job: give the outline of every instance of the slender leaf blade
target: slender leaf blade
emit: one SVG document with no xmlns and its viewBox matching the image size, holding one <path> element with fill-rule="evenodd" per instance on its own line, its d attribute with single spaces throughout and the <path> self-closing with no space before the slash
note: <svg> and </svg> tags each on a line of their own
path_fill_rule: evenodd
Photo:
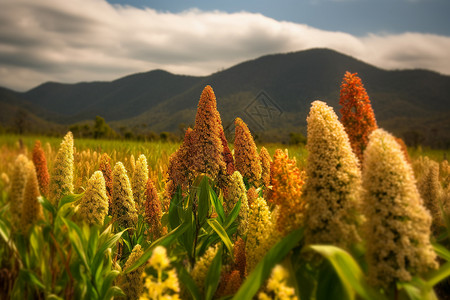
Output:
<svg viewBox="0 0 450 300">
<path fill-rule="evenodd" d="M 207 219 L 207 222 L 219 236 L 231 254 L 233 258 L 233 246 L 229 237 L 227 233 L 223 227 L 221 226 L 217 220 L 218 219 Z"/>
<path fill-rule="evenodd" d="M 216 292 L 219 282 L 221 272 L 222 264 L 222 248 L 220 245 L 219 248 L 208 270 L 207 276 L 205 282 L 205 291 L 206 289 L 205 298 L 207 300 L 211 300 L 213 297 L 215 292 Z"/>
</svg>

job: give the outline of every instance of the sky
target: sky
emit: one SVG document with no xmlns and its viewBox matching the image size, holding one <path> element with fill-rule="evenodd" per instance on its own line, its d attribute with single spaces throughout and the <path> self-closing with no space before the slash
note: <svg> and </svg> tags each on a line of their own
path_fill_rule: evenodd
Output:
<svg viewBox="0 0 450 300">
<path fill-rule="evenodd" d="M 17 91 L 26 91 L 44 82 L 51 81 L 69 83 L 112 80 L 134 73 L 162 69 L 178 74 L 205 76 L 244 61 L 269 54 L 306 50 L 312 48 L 330 48 L 384 69 L 400 69 L 423 68 L 450 75 L 450 0 L 280 0 L 276 1 L 260 0 L 239 1 L 171 0 L 152 1 L 148 0 L 0 0 L 0 85 Z"/>
</svg>

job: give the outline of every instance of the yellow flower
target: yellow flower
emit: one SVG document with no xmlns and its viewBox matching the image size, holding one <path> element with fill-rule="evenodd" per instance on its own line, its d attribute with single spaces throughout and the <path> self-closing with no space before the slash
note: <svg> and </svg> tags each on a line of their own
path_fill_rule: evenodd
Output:
<svg viewBox="0 0 450 300">
<path fill-rule="evenodd" d="M 248 231 L 245 251 L 246 253 L 246 271 L 248 275 L 274 244 L 277 240 L 275 229 L 269 209 L 265 200 L 260 197 L 253 202 L 250 208 L 248 219 Z"/>
<path fill-rule="evenodd" d="M 406 162 L 403 152 L 393 136 L 381 129 L 377 129 L 370 135 L 368 144 L 364 154 L 363 178 L 364 198 L 364 210 L 367 221 L 365 225 L 368 271 L 369 280 L 373 285 L 387 288 L 399 281 L 410 281 L 412 276 L 424 274 L 430 270 L 437 267 L 436 256 L 430 243 L 430 236 L 431 216 L 424 207 L 416 186 L 415 180 L 411 166 Z"/>
<path fill-rule="evenodd" d="M 137 223 L 138 215 L 136 210 L 130 183 L 124 166 L 121 162 L 117 162 L 115 166 L 113 172 L 113 182 L 112 205 L 113 219 L 118 223 L 121 228 L 134 228 Z"/>
<path fill-rule="evenodd" d="M 103 221 L 108 212 L 108 198 L 106 192 L 105 181 L 103 175 L 101 171 L 96 171 L 91 177 L 88 182 L 88 184 L 83 197 L 80 202 L 79 206 L 78 213 L 82 220 L 91 225 L 95 224 L 99 225 L 103 224 Z"/>
<path fill-rule="evenodd" d="M 17 224 L 17 228 L 21 222 L 22 216 L 22 206 L 24 194 L 26 183 L 28 176 L 29 161 L 25 155 L 21 154 L 15 159 L 14 168 L 11 181 L 10 203 L 10 207 L 11 217 L 12 224 Z"/>
<path fill-rule="evenodd" d="M 55 206 L 57 206 L 61 198 L 65 195 L 73 193 L 74 159 L 74 142 L 72 133 L 69 131 L 66 135 L 61 143 L 60 148 L 57 153 L 56 158 L 53 164 L 53 168 L 50 179 L 49 192 L 49 199 L 51 203 Z"/>
<path fill-rule="evenodd" d="M 239 214 L 237 219 L 238 221 L 238 235 L 245 236 L 247 232 L 248 220 L 248 211 L 249 209 L 247 200 L 246 189 L 241 174 L 236 170 L 231 177 L 229 185 L 227 189 L 226 197 L 226 201 L 224 203 L 224 210 L 227 215 L 231 212 L 237 202 L 241 199 L 241 204 Z"/>
<path fill-rule="evenodd" d="M 306 175 L 306 183 L 304 191 L 305 200 L 307 204 L 305 214 L 305 244 L 330 244 L 349 249 L 350 245 L 360 240 L 357 228 L 359 221 L 357 211 L 360 199 L 361 183 L 361 177 L 358 160 L 353 152 L 348 138 L 343 126 L 331 107 L 320 101 L 314 101 L 307 119 L 307 147 L 308 153 Z"/>
<path fill-rule="evenodd" d="M 236 118 L 235 123 L 235 140 L 234 144 L 235 162 L 235 167 L 248 182 L 258 187 L 261 177 L 262 169 L 260 160 L 256 145 L 250 132 L 247 126 L 240 118 Z"/>
<path fill-rule="evenodd" d="M 270 277 L 267 283 L 267 291 L 269 295 L 264 292 L 259 293 L 258 298 L 261 300 L 265 299 L 282 300 L 293 300 L 299 298 L 295 294 L 295 290 L 287 285 L 288 276 L 288 272 L 280 265 L 276 265 L 273 269 Z"/>
<path fill-rule="evenodd" d="M 132 187 L 134 199 L 135 202 L 139 211 L 143 209 L 143 205 L 145 198 L 146 185 L 148 180 L 148 167 L 147 160 L 145 155 L 140 155 L 135 165 L 132 180 Z"/>
<path fill-rule="evenodd" d="M 119 285 L 125 294 L 127 295 L 127 299 L 132 299 L 130 300 L 139 299 L 143 291 L 143 281 L 142 276 L 144 272 L 145 266 L 144 264 L 133 271 L 129 273 L 123 275 L 120 279 Z M 124 271 L 132 265 L 142 256 L 143 252 L 141 245 L 137 244 L 133 249 L 123 268 Z"/>
<path fill-rule="evenodd" d="M 175 269 L 170 269 L 170 262 L 167 256 L 166 249 L 161 246 L 157 246 L 153 251 L 151 258 L 150 258 L 148 266 L 152 268 L 156 271 L 156 277 L 152 274 L 144 274 L 141 276 L 145 279 L 144 286 L 144 292 L 139 299 L 144 300 L 181 299 L 179 297 L 180 287 Z"/>
</svg>

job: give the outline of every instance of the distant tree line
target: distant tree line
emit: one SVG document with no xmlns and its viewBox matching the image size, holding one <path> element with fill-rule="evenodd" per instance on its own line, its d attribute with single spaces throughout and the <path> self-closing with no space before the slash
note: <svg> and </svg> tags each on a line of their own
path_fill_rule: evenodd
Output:
<svg viewBox="0 0 450 300">
<path fill-rule="evenodd" d="M 169 132 L 162 132 L 158 134 L 153 131 L 146 129 L 146 125 L 144 124 L 130 128 L 126 126 L 122 126 L 115 130 L 108 124 L 106 122 L 104 118 L 100 116 L 96 116 L 93 123 L 89 122 L 81 124 L 75 124 L 70 126 L 69 129 L 73 133 L 75 137 L 82 138 L 107 139 L 132 140 L 151 141 L 159 140 L 166 141 L 179 141 L 181 137 Z"/>
</svg>

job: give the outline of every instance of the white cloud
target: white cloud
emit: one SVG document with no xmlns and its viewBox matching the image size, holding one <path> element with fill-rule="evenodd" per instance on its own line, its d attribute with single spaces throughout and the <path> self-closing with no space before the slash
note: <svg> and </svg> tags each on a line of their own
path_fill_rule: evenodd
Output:
<svg viewBox="0 0 450 300">
<path fill-rule="evenodd" d="M 0 85 L 20 90 L 26 90 L 45 81 L 73 82 L 99 80 L 111 80 L 131 73 L 160 68 L 176 73 L 195 75 L 206 75 L 245 60 L 272 53 L 295 51 L 316 47 L 328 47 L 384 68 L 427 68 L 450 75 L 450 37 L 419 33 L 387 34 L 371 34 L 360 38 L 346 33 L 320 30 L 303 24 L 277 21 L 259 14 L 242 12 L 232 14 L 218 11 L 205 12 L 195 9 L 176 14 L 126 6 L 113 6 L 103 0 L 73 0 L 69 1 L 51 0 L 2 0 L 0 4 Z"/>
</svg>

